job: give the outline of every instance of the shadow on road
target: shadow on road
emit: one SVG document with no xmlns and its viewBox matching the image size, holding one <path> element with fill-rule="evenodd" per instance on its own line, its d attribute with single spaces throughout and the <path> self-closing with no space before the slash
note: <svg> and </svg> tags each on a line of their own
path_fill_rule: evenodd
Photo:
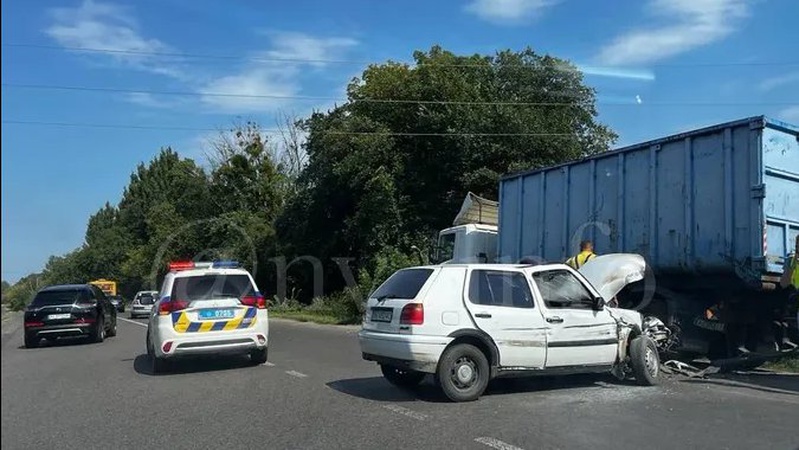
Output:
<svg viewBox="0 0 799 450">
<path fill-rule="evenodd" d="M 65 337 L 61 338 L 49 340 L 45 339 L 41 340 L 38 347 L 30 349 L 26 348 L 24 344 L 18 346 L 18 349 L 29 350 L 36 351 L 34 350 L 52 347 L 62 347 L 84 345 L 91 345 L 95 342 L 90 342 L 88 338 L 84 337 Z"/>
<path fill-rule="evenodd" d="M 428 376 L 419 386 L 414 388 L 404 389 L 392 385 L 382 377 L 369 377 L 334 381 L 326 384 L 332 389 L 345 394 L 364 399 L 381 402 L 411 402 L 415 401 L 440 402 L 445 402 L 449 401 L 437 386 L 433 384 L 432 377 Z M 609 378 L 601 375 L 568 375 L 570 376 L 517 378 L 503 378 L 492 380 L 483 396 L 496 396 L 510 394 L 541 392 L 592 387 L 599 389 L 613 387 L 606 384 Z M 616 385 L 627 385 L 628 383 L 613 379 L 612 383 Z"/>
<path fill-rule="evenodd" d="M 165 376 L 185 374 L 240 369 L 248 367 L 255 367 L 247 356 L 236 357 L 234 356 L 222 358 L 216 357 L 187 357 L 174 361 L 170 361 L 166 370 L 162 373 L 154 374 L 152 370 L 150 356 L 143 354 L 136 357 L 133 361 L 134 370 L 140 374 L 151 376 Z"/>
<path fill-rule="evenodd" d="M 799 395 L 799 375 L 785 375 L 783 374 L 750 372 L 745 374 L 721 374 L 712 376 L 706 379 L 686 379 L 681 381 L 686 383 L 701 384 L 709 384 L 721 386 L 728 386 L 765 392 L 795 395 Z"/>
</svg>

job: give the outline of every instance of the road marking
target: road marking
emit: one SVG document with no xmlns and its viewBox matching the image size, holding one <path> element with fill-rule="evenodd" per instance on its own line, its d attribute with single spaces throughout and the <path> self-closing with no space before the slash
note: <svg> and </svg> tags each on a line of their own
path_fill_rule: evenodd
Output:
<svg viewBox="0 0 799 450">
<path fill-rule="evenodd" d="M 387 404 L 388 405 L 383 405 L 383 407 L 393 412 L 404 415 L 411 418 L 418 420 L 425 420 L 428 416 L 397 405 Z"/>
<path fill-rule="evenodd" d="M 294 371 L 295 370 L 285 371 L 286 374 L 299 378 L 306 378 L 307 376 L 307 375 L 300 372 Z"/>
<path fill-rule="evenodd" d="M 274 367 L 275 365 L 275 364 L 270 362 L 266 362 L 262 365 L 269 367 Z"/>
<path fill-rule="evenodd" d="M 119 320 L 137 325 L 142 327 L 146 328 L 149 326 L 145 323 L 143 323 L 138 321 L 117 317 L 117 320 Z"/>
<path fill-rule="evenodd" d="M 488 437 L 480 437 L 475 439 L 475 442 L 477 442 L 498 450 L 524 450 L 519 447 L 509 444 L 494 438 Z"/>
</svg>

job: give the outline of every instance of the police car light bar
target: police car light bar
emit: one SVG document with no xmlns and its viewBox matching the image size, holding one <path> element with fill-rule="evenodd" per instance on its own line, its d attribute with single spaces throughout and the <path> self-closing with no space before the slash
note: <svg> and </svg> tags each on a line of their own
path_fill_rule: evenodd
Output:
<svg viewBox="0 0 799 450">
<path fill-rule="evenodd" d="M 176 271 L 192 269 L 196 266 L 193 261 L 176 261 L 168 263 L 168 267 L 170 271 Z"/>
<path fill-rule="evenodd" d="M 238 268 L 240 267 L 240 263 L 238 261 L 228 260 L 218 260 L 213 262 L 212 267 L 215 268 Z"/>
</svg>

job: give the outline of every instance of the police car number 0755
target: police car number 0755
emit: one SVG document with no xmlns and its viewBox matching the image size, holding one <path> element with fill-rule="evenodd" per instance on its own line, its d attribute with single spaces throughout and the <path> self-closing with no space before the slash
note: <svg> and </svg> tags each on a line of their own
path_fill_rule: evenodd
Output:
<svg viewBox="0 0 799 450">
<path fill-rule="evenodd" d="M 229 319 L 235 317 L 235 311 L 228 309 L 210 309 L 206 310 L 199 310 L 199 318 L 205 320 L 225 319 Z"/>
</svg>

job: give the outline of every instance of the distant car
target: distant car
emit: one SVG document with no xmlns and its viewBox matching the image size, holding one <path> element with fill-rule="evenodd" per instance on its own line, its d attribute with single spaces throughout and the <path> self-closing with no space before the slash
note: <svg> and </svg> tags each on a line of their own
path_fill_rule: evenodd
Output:
<svg viewBox="0 0 799 450">
<path fill-rule="evenodd" d="M 115 295 L 113 296 L 108 296 L 109 300 L 115 307 L 118 312 L 125 312 L 125 305 L 124 298 L 120 295 Z"/>
<path fill-rule="evenodd" d="M 359 340 L 363 358 L 378 363 L 385 378 L 396 386 L 414 386 L 431 373 L 447 397 L 454 401 L 476 400 L 484 391 L 490 379 L 505 376 L 611 372 L 621 379 L 632 376 L 639 385 L 655 385 L 659 380 L 659 358 L 657 344 L 640 312 L 606 306 L 626 284 L 643 279 L 646 264 L 640 255 L 611 254 L 598 257 L 585 264 L 579 272 L 563 264 L 526 265 L 452 264 L 402 269 L 390 277 L 370 296 Z"/>
<path fill-rule="evenodd" d="M 265 299 L 259 291 L 250 273 L 233 261 L 219 261 L 211 263 L 190 261 L 170 264 L 170 272 L 165 276 L 158 305 L 158 311 L 151 315 L 148 326 L 146 346 L 154 374 L 163 371 L 168 361 L 180 356 L 203 354 L 209 355 L 248 354 L 253 363 L 262 364 L 267 361 L 268 329 L 268 316 Z"/>
<path fill-rule="evenodd" d="M 141 291 L 136 294 L 131 304 L 130 318 L 134 319 L 138 317 L 146 317 L 150 315 L 157 300 L 158 291 Z"/>
<path fill-rule="evenodd" d="M 95 342 L 102 342 L 106 336 L 115 336 L 117 331 L 117 318 L 116 309 L 101 290 L 94 285 L 57 285 L 46 287 L 38 292 L 24 314 L 24 343 L 27 348 L 34 348 L 38 346 L 42 338 L 52 341 L 59 337 L 84 336 Z"/>
</svg>

